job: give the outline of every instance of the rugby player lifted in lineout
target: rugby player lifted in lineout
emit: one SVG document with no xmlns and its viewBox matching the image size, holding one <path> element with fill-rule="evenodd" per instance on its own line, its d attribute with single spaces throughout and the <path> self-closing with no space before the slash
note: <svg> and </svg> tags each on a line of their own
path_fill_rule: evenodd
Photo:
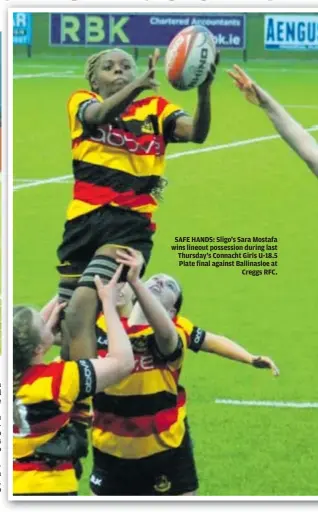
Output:
<svg viewBox="0 0 318 512">
<path fill-rule="evenodd" d="M 318 178 L 318 145 L 316 141 L 300 124 L 295 121 L 279 103 L 249 77 L 239 66 L 235 65 L 233 70 L 227 72 L 234 80 L 237 87 L 244 92 L 248 101 L 263 108 L 272 122 L 277 131 L 292 149 L 302 158 Z"/>
<path fill-rule="evenodd" d="M 109 281 L 118 266 L 116 259 L 117 246 L 130 247 L 141 252 L 146 265 L 149 260 L 153 243 L 152 238 L 155 227 L 150 218 L 157 207 L 162 189 L 166 145 L 171 142 L 189 142 L 204 143 L 209 131 L 211 114 L 210 99 L 210 89 L 216 69 L 214 64 L 205 81 L 198 88 L 198 99 L 195 114 L 191 117 L 179 107 L 156 95 L 135 100 L 144 91 L 152 89 L 156 91 L 159 85 L 155 77 L 155 68 L 159 58 L 158 48 L 149 58 L 147 71 L 140 76 L 136 76 L 136 64 L 132 56 L 120 49 L 111 49 L 92 55 L 87 61 L 85 74 L 91 90 L 78 90 L 71 95 L 68 104 L 68 111 L 72 143 L 73 170 L 75 179 L 73 197 L 67 211 L 63 240 L 58 250 L 60 281 L 59 294 L 60 300 L 68 302 L 76 286 L 94 286 L 94 274 L 100 275 L 105 282 Z M 93 335 L 84 327 L 95 322 L 87 320 L 87 315 L 95 315 L 96 311 L 81 311 L 77 304 L 72 304 L 72 308 L 66 308 L 66 321 L 73 338 L 77 335 L 93 340 Z"/>
</svg>

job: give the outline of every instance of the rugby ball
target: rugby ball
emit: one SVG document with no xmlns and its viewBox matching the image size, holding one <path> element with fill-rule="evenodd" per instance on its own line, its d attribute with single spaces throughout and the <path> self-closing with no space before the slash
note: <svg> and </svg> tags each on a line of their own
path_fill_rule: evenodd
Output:
<svg viewBox="0 0 318 512">
<path fill-rule="evenodd" d="M 168 47 L 165 56 L 165 73 L 168 80 L 174 88 L 183 91 L 198 87 L 206 78 L 211 66 L 215 61 L 217 51 L 213 35 L 206 27 L 198 25 L 193 25 L 182 30 L 173 38 Z"/>
</svg>

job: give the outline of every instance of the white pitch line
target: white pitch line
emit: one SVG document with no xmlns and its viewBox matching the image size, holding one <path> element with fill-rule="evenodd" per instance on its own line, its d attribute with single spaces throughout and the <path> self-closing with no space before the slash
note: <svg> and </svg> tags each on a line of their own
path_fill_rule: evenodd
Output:
<svg viewBox="0 0 318 512">
<path fill-rule="evenodd" d="M 248 406 L 265 407 L 288 408 L 298 408 L 302 409 L 309 408 L 318 408 L 318 402 L 300 402 L 278 401 L 267 401 L 245 400 L 221 399 L 215 399 L 215 403 L 218 404 L 230 405 L 239 406 Z"/>
<path fill-rule="evenodd" d="M 171 160 L 185 156 L 198 154 L 236 147 L 246 146 L 254 143 L 268 141 L 277 139 L 281 138 L 279 134 L 274 134 L 276 135 L 265 136 L 237 141 L 231 143 L 221 144 L 222 145 L 209 146 L 205 148 L 196 149 L 172 154 L 167 156 L 167 160 Z M 13 189 L 14 191 L 46 184 L 64 182 L 72 178 L 72 174 L 51 178 L 38 180 L 31 182 L 22 183 L 14 186 Z M 318 125 L 310 127 L 307 131 L 312 132 L 318 131 Z"/>
<path fill-rule="evenodd" d="M 58 183 L 63 182 L 71 178 L 72 178 L 72 174 L 61 176 L 47 179 L 35 180 L 31 182 L 22 183 L 14 186 L 13 189 L 14 191 L 22 189 L 27 188 L 35 187 L 41 185 L 53 183 Z"/>
<path fill-rule="evenodd" d="M 318 105 L 284 105 L 285 108 L 290 108 L 307 109 L 311 109 L 318 110 Z"/>
</svg>

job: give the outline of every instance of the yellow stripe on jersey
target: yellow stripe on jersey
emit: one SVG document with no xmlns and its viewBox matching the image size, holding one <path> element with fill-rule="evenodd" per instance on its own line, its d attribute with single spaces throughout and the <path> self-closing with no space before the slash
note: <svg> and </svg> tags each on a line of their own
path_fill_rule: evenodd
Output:
<svg viewBox="0 0 318 512">
<path fill-rule="evenodd" d="M 175 393 L 176 386 L 174 377 L 171 374 L 171 370 L 161 369 L 153 369 L 141 374 L 137 373 L 133 373 L 116 385 L 105 389 L 108 395 L 115 396 L 120 396 L 141 395 L 139 394 L 147 395 L 164 391 Z"/>
<path fill-rule="evenodd" d="M 17 459 L 30 456 L 34 453 L 35 449 L 52 439 L 56 434 L 56 431 L 45 435 L 39 435 L 35 437 L 19 437 L 13 436 L 13 450 L 14 458 Z"/>
<path fill-rule="evenodd" d="M 186 407 L 184 406 L 179 408 L 177 421 L 167 430 L 156 435 L 151 435 L 144 437 L 129 437 L 119 436 L 109 432 L 105 432 L 95 427 L 92 431 L 92 440 L 93 446 L 102 452 L 119 458 L 132 459 L 137 459 L 147 457 L 170 449 L 179 447 L 185 434 L 185 427 Z"/>
<path fill-rule="evenodd" d="M 13 470 L 13 494 L 49 494 L 70 493 L 77 492 L 78 488 L 78 481 L 77 481 L 74 468 L 62 471 L 58 471 L 53 469 L 49 471 L 38 471 L 34 470 L 24 471 Z"/>
<path fill-rule="evenodd" d="M 192 333 L 194 328 L 194 324 L 188 319 L 184 317 L 178 315 L 176 318 L 175 323 L 179 326 L 184 329 L 184 330 L 187 334 L 188 337 L 190 337 Z"/>
<path fill-rule="evenodd" d="M 22 401 L 24 405 L 37 403 L 39 401 L 45 401 L 52 400 L 52 376 L 38 378 L 36 381 L 35 381 L 30 384 L 27 383 L 21 386 L 18 391 L 16 397 Z"/>
</svg>

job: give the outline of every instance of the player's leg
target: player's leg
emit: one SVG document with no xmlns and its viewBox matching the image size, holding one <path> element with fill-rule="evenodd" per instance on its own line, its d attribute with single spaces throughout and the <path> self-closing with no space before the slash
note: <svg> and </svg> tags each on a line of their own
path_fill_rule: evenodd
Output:
<svg viewBox="0 0 318 512">
<path fill-rule="evenodd" d="M 90 477 L 90 488 L 92 496 L 123 496 L 142 495 L 136 492 L 138 492 L 138 487 L 142 482 L 142 477 L 138 478 L 139 472 L 139 464 L 138 460 L 123 459 L 106 454 L 95 448 L 93 448 L 93 466 Z"/>
</svg>

